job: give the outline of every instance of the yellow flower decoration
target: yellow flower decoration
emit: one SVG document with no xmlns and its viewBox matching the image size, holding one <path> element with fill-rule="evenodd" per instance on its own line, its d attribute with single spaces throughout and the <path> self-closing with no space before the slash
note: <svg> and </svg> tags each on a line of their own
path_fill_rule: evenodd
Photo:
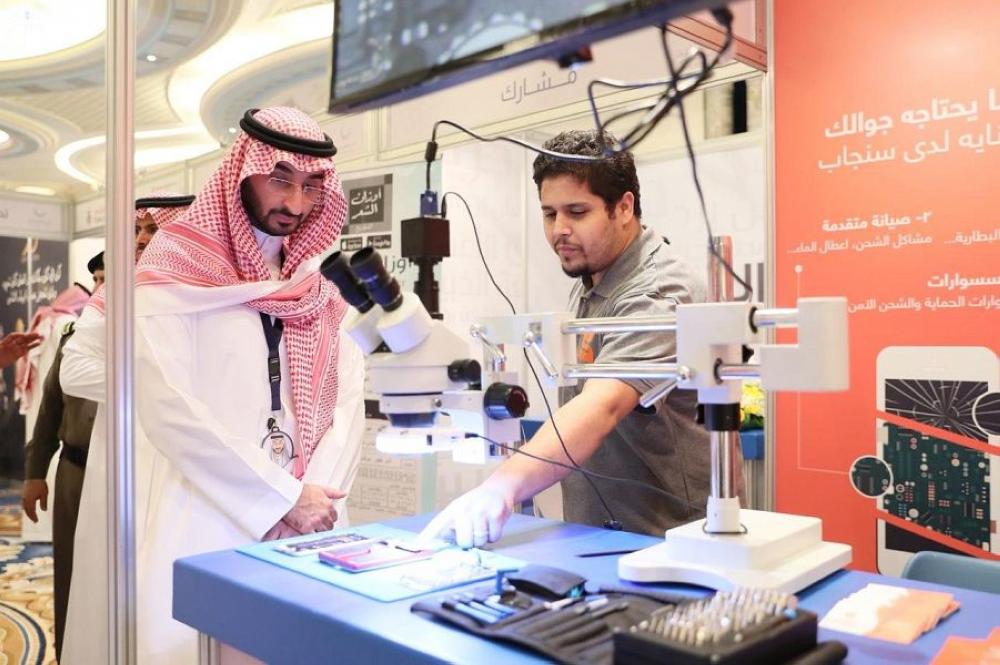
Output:
<svg viewBox="0 0 1000 665">
<path fill-rule="evenodd" d="M 758 382 L 753 382 L 745 381 L 743 384 L 741 406 L 740 410 L 741 420 L 741 429 L 763 428 L 765 404 L 765 393 Z"/>
</svg>

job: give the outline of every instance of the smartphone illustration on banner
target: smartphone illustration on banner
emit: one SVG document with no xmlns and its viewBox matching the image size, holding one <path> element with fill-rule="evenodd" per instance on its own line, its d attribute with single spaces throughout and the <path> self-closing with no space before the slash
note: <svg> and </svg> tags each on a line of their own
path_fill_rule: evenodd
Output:
<svg viewBox="0 0 1000 665">
<path fill-rule="evenodd" d="M 892 480 L 879 486 L 885 490 L 875 498 L 879 508 L 898 518 L 988 552 L 1000 552 L 1000 534 L 996 533 L 1000 510 L 1000 426 L 1000 361 L 994 351 L 985 347 L 885 347 L 878 356 L 876 366 L 876 408 L 881 411 L 997 447 L 997 454 L 990 454 L 880 419 L 876 423 L 876 458 L 884 463 L 882 479 L 887 472 Z M 882 574 L 899 575 L 915 551 L 928 550 L 962 553 L 951 547 L 877 519 L 877 567 Z"/>
</svg>

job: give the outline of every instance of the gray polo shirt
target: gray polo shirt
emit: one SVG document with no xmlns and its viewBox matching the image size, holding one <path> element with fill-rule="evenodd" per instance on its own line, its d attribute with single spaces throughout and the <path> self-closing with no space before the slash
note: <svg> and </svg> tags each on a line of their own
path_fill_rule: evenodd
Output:
<svg viewBox="0 0 1000 665">
<path fill-rule="evenodd" d="M 595 483 L 626 530 L 661 536 L 665 530 L 702 516 L 709 488 L 709 446 L 707 432 L 695 422 L 697 399 L 696 391 L 676 390 L 646 413 L 639 406 L 613 429 L 584 468 L 603 474 L 638 480 L 661 488 L 679 498 L 674 500 L 632 485 L 595 479 Z M 676 304 L 705 301 L 705 287 L 662 238 L 646 227 L 631 243 L 594 288 L 588 290 L 580 279 L 570 295 L 570 309 L 579 317 L 611 317 L 644 316 L 672 313 Z M 676 350 L 674 333 L 620 333 L 578 335 L 577 348 L 578 362 L 619 363 L 633 361 L 673 361 Z M 583 475 L 574 472 L 562 481 L 564 518 L 572 522 L 601 525 L 608 516 Z M 631 378 L 625 381 L 641 394 L 659 382 Z M 560 389 L 560 404 L 564 404 L 582 391 L 582 382 L 574 387 Z"/>
</svg>

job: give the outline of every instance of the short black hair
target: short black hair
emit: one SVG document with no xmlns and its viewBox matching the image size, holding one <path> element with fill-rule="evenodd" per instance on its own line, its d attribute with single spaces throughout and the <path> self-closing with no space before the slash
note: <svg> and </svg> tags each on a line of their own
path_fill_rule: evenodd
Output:
<svg viewBox="0 0 1000 665">
<path fill-rule="evenodd" d="M 604 200 L 609 215 L 626 192 L 632 192 L 634 197 L 634 215 L 641 220 L 640 188 L 633 155 L 627 149 L 602 160 L 584 162 L 570 161 L 539 153 L 533 163 L 533 179 L 539 190 L 544 179 L 564 175 L 570 175 L 587 184 L 592 193 Z M 617 145 L 617 139 L 609 132 L 600 133 L 595 130 L 573 130 L 563 132 L 544 143 L 544 149 L 567 154 L 601 156 L 605 154 L 605 146 Z"/>
</svg>

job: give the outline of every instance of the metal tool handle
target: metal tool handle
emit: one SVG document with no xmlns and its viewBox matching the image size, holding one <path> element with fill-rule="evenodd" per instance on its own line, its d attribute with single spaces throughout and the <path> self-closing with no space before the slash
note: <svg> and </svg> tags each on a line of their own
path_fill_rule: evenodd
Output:
<svg viewBox="0 0 1000 665">
<path fill-rule="evenodd" d="M 481 342 L 492 354 L 492 365 L 495 371 L 502 371 L 506 365 L 507 357 L 502 347 L 489 339 L 484 328 L 478 325 L 473 324 L 470 328 L 470 335 Z"/>
<path fill-rule="evenodd" d="M 523 346 L 531 351 L 542 366 L 543 370 L 550 379 L 554 379 L 558 377 L 559 373 L 540 345 L 541 336 L 534 331 L 530 330 L 523 335 Z"/>
</svg>

